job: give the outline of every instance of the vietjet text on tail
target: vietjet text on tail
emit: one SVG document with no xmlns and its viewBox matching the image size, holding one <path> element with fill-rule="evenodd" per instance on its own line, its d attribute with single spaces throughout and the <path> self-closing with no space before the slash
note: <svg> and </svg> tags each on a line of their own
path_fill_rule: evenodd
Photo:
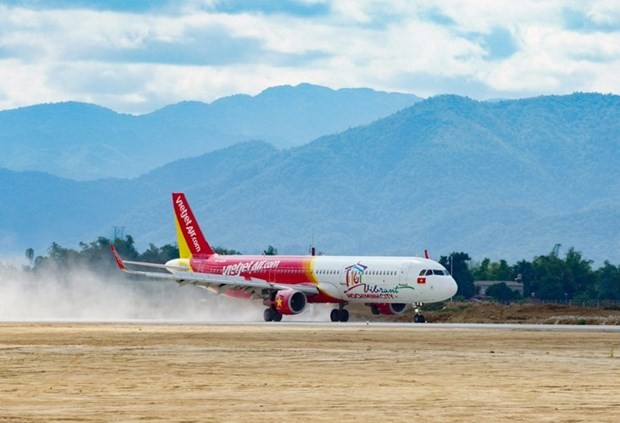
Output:
<svg viewBox="0 0 620 423">
<path fill-rule="evenodd" d="M 457 285 L 445 268 L 435 261 L 426 258 L 406 257 L 322 256 L 275 256 L 217 255 L 206 240 L 183 193 L 173 193 L 172 197 L 180 254 L 180 258 L 161 264 L 127 261 L 121 259 L 112 246 L 112 250 L 120 270 L 153 278 L 172 280 L 182 285 L 189 284 L 204 287 L 216 293 L 252 299 L 261 299 L 266 307 L 264 314 L 265 321 L 280 321 L 283 315 L 294 315 L 304 311 L 308 303 L 331 303 L 339 306 L 331 311 L 331 321 L 348 321 L 349 314 L 345 307 L 350 303 L 363 303 L 370 307 L 373 314 L 395 315 L 403 313 L 409 304 L 420 306 L 424 303 L 437 302 L 451 298 L 457 292 Z M 171 273 L 161 273 L 128 269 L 126 265 L 166 269 Z M 416 309 L 415 322 L 424 322 L 424 316 Z"/>
</svg>

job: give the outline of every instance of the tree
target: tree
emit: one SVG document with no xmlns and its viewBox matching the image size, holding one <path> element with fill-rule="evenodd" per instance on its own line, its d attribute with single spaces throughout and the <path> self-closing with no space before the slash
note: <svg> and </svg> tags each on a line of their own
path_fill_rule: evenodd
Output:
<svg viewBox="0 0 620 423">
<path fill-rule="evenodd" d="M 214 250 L 215 253 L 222 255 L 241 255 L 242 253 L 236 250 L 232 249 L 227 249 L 223 247 L 215 247 Z"/>
<path fill-rule="evenodd" d="M 569 299 L 578 296 L 589 298 L 596 298 L 597 294 L 596 280 L 596 276 L 591 267 L 592 261 L 583 259 L 582 254 L 571 247 L 568 251 L 564 260 L 565 266 L 565 275 L 564 279 L 565 289 Z"/>
<path fill-rule="evenodd" d="M 266 250 L 263 251 L 263 255 L 269 255 L 273 256 L 278 255 L 278 251 L 277 248 L 276 248 L 271 245 L 269 245 Z"/>
<path fill-rule="evenodd" d="M 479 281 L 490 280 L 489 273 L 490 259 L 488 258 L 484 258 L 481 263 L 472 270 L 472 273 L 475 279 Z"/>
<path fill-rule="evenodd" d="M 449 256 L 441 256 L 439 263 L 443 265 L 447 269 L 452 271 L 452 276 L 455 280 L 458 286 L 457 294 L 466 298 L 471 298 L 477 293 L 473 283 L 474 279 L 472 274 L 469 269 L 468 262 L 471 259 L 467 253 L 461 252 L 454 252 Z"/>
<path fill-rule="evenodd" d="M 491 280 L 504 281 L 511 280 L 512 269 L 505 260 L 502 259 L 498 262 L 492 262 L 486 257 L 478 266 L 473 268 L 472 271 L 475 280 Z"/>
<path fill-rule="evenodd" d="M 512 269 L 503 258 L 498 262 L 492 263 L 490 272 L 492 277 L 488 280 L 506 281 L 511 279 Z"/>
<path fill-rule="evenodd" d="M 81 249 L 78 254 L 79 260 L 82 264 L 86 265 L 91 268 L 105 268 L 110 266 L 113 262 L 110 252 L 109 245 L 110 247 L 111 242 L 108 238 L 102 237 L 98 237 L 96 241 L 87 244 L 83 242 L 79 243 Z"/>
<path fill-rule="evenodd" d="M 600 299 L 607 300 L 620 300 L 620 266 L 615 266 L 608 261 L 605 261 L 603 267 L 597 271 L 599 275 L 599 291 Z"/>
<path fill-rule="evenodd" d="M 537 257 L 533 263 L 535 278 L 532 282 L 531 287 L 532 292 L 535 293 L 536 298 L 547 299 L 561 299 L 566 298 L 568 294 L 566 292 L 563 285 L 564 269 L 564 262 L 554 254 L 550 255 Z"/>
<path fill-rule="evenodd" d="M 34 251 L 32 248 L 28 248 L 25 252 L 25 257 L 27 258 L 29 262 L 31 267 L 33 266 L 34 262 L 34 258 L 35 256 Z"/>
<path fill-rule="evenodd" d="M 522 282 L 523 283 L 524 297 L 530 297 L 532 292 L 534 292 L 532 288 L 535 278 L 535 273 L 533 265 L 530 261 L 522 260 L 513 265 L 512 270 L 511 279 Z"/>
<path fill-rule="evenodd" d="M 167 244 L 161 247 L 158 247 L 151 243 L 150 242 L 149 248 L 142 253 L 138 257 L 138 261 L 142 261 L 154 263 L 165 263 L 170 260 L 179 258 L 179 249 L 175 245 Z"/>
<path fill-rule="evenodd" d="M 162 262 L 165 262 L 180 257 L 180 252 L 178 246 L 170 244 L 165 244 L 159 249 Z"/>
<path fill-rule="evenodd" d="M 59 267 L 63 268 L 67 268 L 77 263 L 77 259 L 78 255 L 77 251 L 70 249 L 62 247 L 54 241 L 49 249 L 49 257 L 52 263 Z"/>
<path fill-rule="evenodd" d="M 136 260 L 140 254 L 136 251 L 134 239 L 131 235 L 127 235 L 124 239 L 119 238 L 115 238 L 113 242 L 114 246 L 118 252 L 123 258 L 131 260 Z"/>
<path fill-rule="evenodd" d="M 505 282 L 502 282 L 497 284 L 491 285 L 486 291 L 487 295 L 500 301 L 511 301 L 519 298 L 520 294 L 516 291 L 510 289 Z"/>
</svg>

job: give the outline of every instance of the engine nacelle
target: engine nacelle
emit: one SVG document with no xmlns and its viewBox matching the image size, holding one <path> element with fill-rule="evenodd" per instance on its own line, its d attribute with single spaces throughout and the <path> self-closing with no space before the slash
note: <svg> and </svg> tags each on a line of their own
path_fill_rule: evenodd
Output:
<svg viewBox="0 0 620 423">
<path fill-rule="evenodd" d="M 370 304 L 371 312 L 375 315 L 381 314 L 384 315 L 398 315 L 403 314 L 407 307 L 407 304 L 401 303 L 377 303 L 375 304 Z"/>
<path fill-rule="evenodd" d="M 305 309 L 307 302 L 306 295 L 302 292 L 291 289 L 285 289 L 277 292 L 274 299 L 273 304 L 276 310 L 283 315 L 300 314 Z"/>
</svg>

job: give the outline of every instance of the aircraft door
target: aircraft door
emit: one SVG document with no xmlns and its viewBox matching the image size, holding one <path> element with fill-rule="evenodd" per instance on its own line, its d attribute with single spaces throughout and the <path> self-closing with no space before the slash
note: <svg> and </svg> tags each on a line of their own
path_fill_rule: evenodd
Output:
<svg viewBox="0 0 620 423">
<path fill-rule="evenodd" d="M 402 284 L 407 284 L 410 279 L 410 275 L 409 274 L 411 270 L 411 263 L 404 263 L 401 268 L 399 275 L 399 283 Z"/>
</svg>

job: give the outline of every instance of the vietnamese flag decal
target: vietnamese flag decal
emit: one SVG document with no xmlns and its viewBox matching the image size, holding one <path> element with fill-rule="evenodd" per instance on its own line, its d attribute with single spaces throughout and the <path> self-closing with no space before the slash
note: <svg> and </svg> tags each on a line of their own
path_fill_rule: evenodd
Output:
<svg viewBox="0 0 620 423">
<path fill-rule="evenodd" d="M 426 282 L 426 278 L 424 277 L 418 277 L 417 279 L 417 283 L 420 284 L 425 284 Z"/>
</svg>

